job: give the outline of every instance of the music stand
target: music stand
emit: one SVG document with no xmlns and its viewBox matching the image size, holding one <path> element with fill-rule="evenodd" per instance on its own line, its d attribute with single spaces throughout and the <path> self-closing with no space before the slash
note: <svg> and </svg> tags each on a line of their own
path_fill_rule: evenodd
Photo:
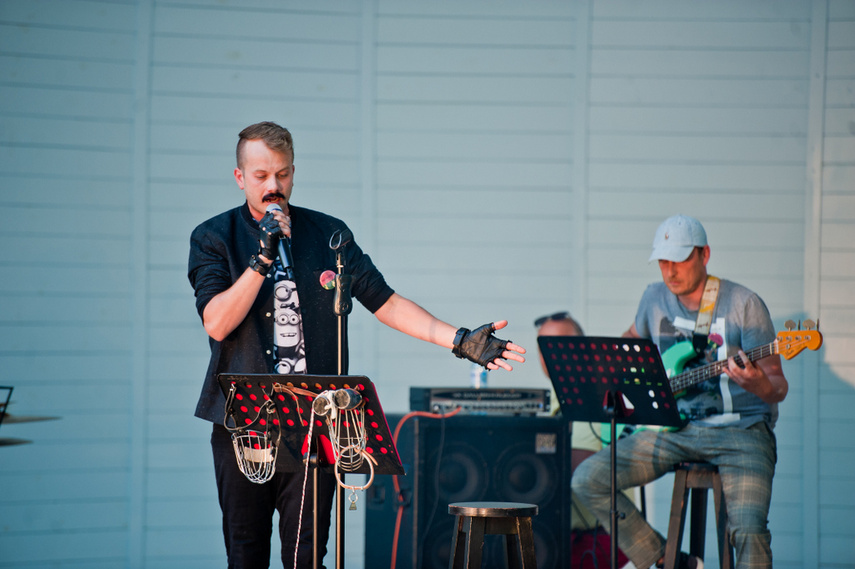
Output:
<svg viewBox="0 0 855 569">
<path fill-rule="evenodd" d="M 1 426 L 8 413 L 8 407 L 11 400 L 12 393 L 14 388 L 11 386 L 0 386 L 0 391 L 6 391 L 5 398 L 0 395 L 0 424 Z M 8 446 L 22 444 L 32 442 L 27 440 L 14 438 L 2 438 L 0 441 L 0 446 Z"/>
<path fill-rule="evenodd" d="M 636 425 L 650 425 L 670 427 L 683 427 L 686 421 L 680 416 L 657 346 L 648 339 L 579 336 L 539 336 L 538 344 L 563 415 L 569 421 L 610 423 L 611 433 L 610 443 L 611 455 L 611 503 L 610 522 L 611 544 L 611 568 L 617 569 L 617 522 L 619 514 L 616 509 L 616 455 L 617 423 Z"/>
<path fill-rule="evenodd" d="M 299 472 L 305 469 L 304 459 L 308 459 L 313 470 L 314 566 L 319 567 L 317 557 L 318 474 L 321 469 L 331 473 L 335 471 L 335 460 L 328 426 L 324 418 L 316 416 L 312 432 L 312 440 L 308 440 L 309 425 L 314 397 L 325 391 L 336 391 L 342 389 L 353 389 L 361 395 L 365 413 L 366 451 L 375 459 L 374 474 L 403 475 L 404 470 L 374 385 L 367 377 L 339 375 L 334 376 L 299 374 L 237 374 L 225 373 L 218 375 L 218 381 L 227 401 L 233 388 L 233 404 L 226 410 L 227 418 L 232 417 L 236 428 L 255 423 L 265 401 L 272 398 L 278 419 L 277 427 L 281 434 L 276 469 L 285 472 Z M 277 390 L 277 385 L 310 392 L 314 395 L 293 395 Z M 371 468 L 366 460 L 360 467 L 349 472 L 369 475 Z M 341 508 L 337 508 L 336 526 L 343 525 Z"/>
<path fill-rule="evenodd" d="M 1 395 L 0 398 L 0 425 L 2 425 L 3 421 L 7 414 L 9 405 L 14 387 L 10 386 L 0 386 L 0 391 L 6 391 L 5 401 Z"/>
</svg>

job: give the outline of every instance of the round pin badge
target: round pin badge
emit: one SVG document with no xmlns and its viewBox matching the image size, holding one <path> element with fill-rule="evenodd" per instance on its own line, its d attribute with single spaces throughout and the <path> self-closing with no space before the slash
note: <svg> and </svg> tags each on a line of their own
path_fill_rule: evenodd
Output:
<svg viewBox="0 0 855 569">
<path fill-rule="evenodd" d="M 335 281 L 336 273 L 331 270 L 325 270 L 320 276 L 319 280 L 322 287 L 326 290 L 332 290 L 335 285 Z"/>
</svg>

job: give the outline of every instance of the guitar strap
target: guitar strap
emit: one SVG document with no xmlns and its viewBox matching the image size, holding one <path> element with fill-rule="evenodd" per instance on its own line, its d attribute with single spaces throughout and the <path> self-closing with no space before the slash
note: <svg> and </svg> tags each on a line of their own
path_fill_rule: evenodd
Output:
<svg viewBox="0 0 855 569">
<path fill-rule="evenodd" d="M 708 274 L 697 318 L 692 341 L 695 352 L 699 356 L 703 355 L 704 349 L 706 348 L 712 320 L 715 305 L 720 287 L 720 279 Z"/>
</svg>

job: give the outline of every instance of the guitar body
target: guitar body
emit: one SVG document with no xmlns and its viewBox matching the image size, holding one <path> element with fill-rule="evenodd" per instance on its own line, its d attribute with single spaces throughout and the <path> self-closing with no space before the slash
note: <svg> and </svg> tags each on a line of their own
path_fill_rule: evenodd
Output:
<svg viewBox="0 0 855 569">
<path fill-rule="evenodd" d="M 697 356 L 697 354 L 691 341 L 683 341 L 672 346 L 660 355 L 666 375 L 670 379 L 676 377 L 683 371 L 685 365 Z M 675 431 L 679 429 L 673 427 L 651 426 L 637 426 L 635 430 Z M 685 393 L 685 389 L 674 393 L 675 399 L 680 397 Z"/>
<path fill-rule="evenodd" d="M 660 355 L 666 372 L 666 375 L 669 379 L 681 373 L 686 363 L 692 360 L 696 355 L 693 345 L 691 341 L 685 341 L 674 345 Z"/>
</svg>

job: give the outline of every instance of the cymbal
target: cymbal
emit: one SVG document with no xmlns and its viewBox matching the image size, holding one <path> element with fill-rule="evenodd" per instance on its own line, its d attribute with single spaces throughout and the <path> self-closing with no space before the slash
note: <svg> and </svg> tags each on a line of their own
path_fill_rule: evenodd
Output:
<svg viewBox="0 0 855 569">
<path fill-rule="evenodd" d="M 57 416 L 23 416 L 13 415 L 7 412 L 0 422 L 0 424 L 8 424 L 40 421 L 53 420 L 57 420 L 61 418 Z"/>
<path fill-rule="evenodd" d="M 11 446 L 16 445 L 29 444 L 33 442 L 25 439 L 11 438 L 0 438 L 0 447 L 5 446 Z"/>
</svg>

